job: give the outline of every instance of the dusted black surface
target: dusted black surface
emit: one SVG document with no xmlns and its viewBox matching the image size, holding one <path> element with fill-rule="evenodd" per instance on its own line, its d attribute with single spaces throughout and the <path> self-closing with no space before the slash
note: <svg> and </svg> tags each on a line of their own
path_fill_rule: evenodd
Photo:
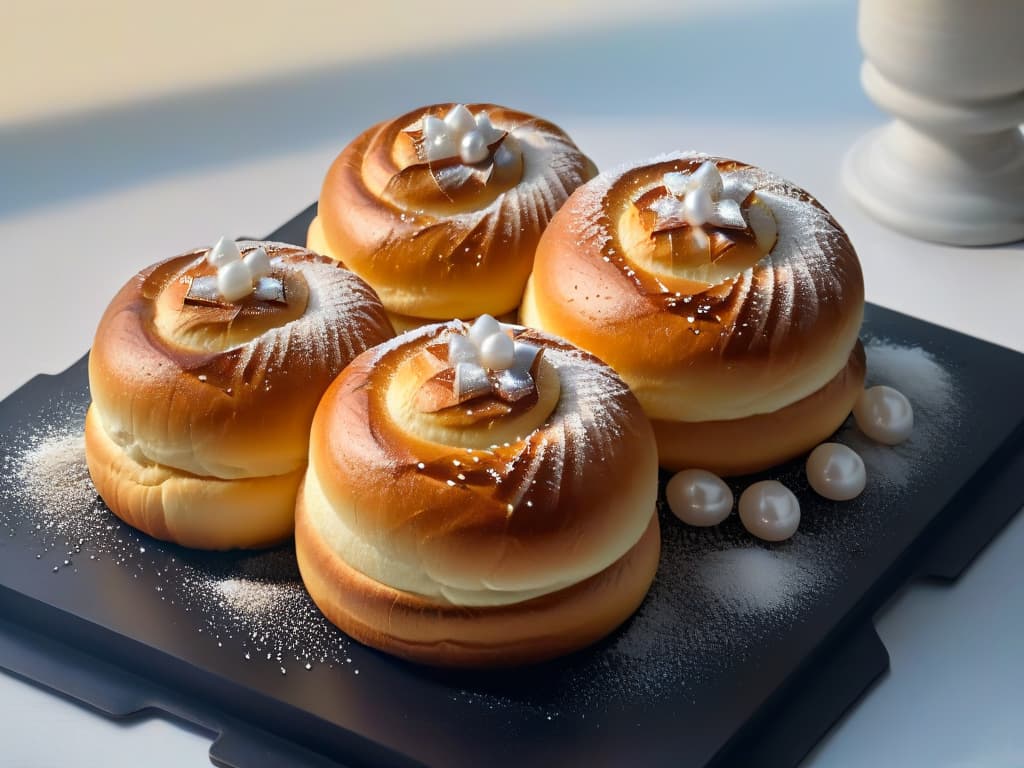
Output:
<svg viewBox="0 0 1024 768">
<path fill-rule="evenodd" d="M 351 664 L 314 663 L 312 670 L 281 673 L 278 659 L 244 658 L 245 632 L 212 634 L 203 613 L 182 593 L 174 603 L 154 596 L 180 566 L 227 575 L 253 561 L 253 556 L 196 553 L 153 541 L 111 519 L 110 537 L 144 546 L 146 567 L 131 571 L 110 557 L 86 561 L 87 541 L 72 568 L 51 572 L 52 556 L 42 557 L 36 523 L 44 512 L 8 493 L 0 499 L 0 619 L 0 665 L 119 715 L 152 705 L 225 733 L 212 752 L 218 763 L 242 766 L 275 762 L 269 755 L 288 751 L 290 740 L 350 765 L 479 764 L 694 765 L 733 763 L 757 748 L 757 765 L 793 764 L 887 664 L 870 622 L 871 613 L 908 579 L 921 573 L 954 577 L 1024 501 L 1024 489 L 1012 480 L 1024 461 L 1024 407 L 1014 389 L 1024 377 L 1024 356 L 876 307 L 869 307 L 864 327 L 869 349 L 922 348 L 951 379 L 952 395 L 961 409 L 929 414 L 919 455 L 901 454 L 911 468 L 904 482 L 872 485 L 861 499 L 844 506 L 813 497 L 796 465 L 765 475 L 784 478 L 802 500 L 804 520 L 793 543 L 778 545 L 755 544 L 733 517 L 712 532 L 689 529 L 665 515 L 663 565 L 646 604 L 628 625 L 600 645 L 560 661 L 510 673 L 452 673 L 419 668 L 350 643 L 343 646 Z M 737 547 L 771 554 L 771 563 L 795 563 L 808 584 L 791 600 L 760 612 L 714 613 L 716 604 L 681 563 L 705 563 Z M 38 377 L 0 404 L 0 439 L 11 455 L 21 435 L 48 420 L 81 421 L 88 398 L 84 359 L 57 377 Z M 270 238 L 302 243 L 312 207 Z M 107 672 L 84 675 L 65 646 L 86 654 L 87 665 L 108 664 Z M 257 737 L 252 728 L 275 733 L 274 751 L 247 748 Z M 823 576 L 805 563 L 829 561 Z"/>
</svg>

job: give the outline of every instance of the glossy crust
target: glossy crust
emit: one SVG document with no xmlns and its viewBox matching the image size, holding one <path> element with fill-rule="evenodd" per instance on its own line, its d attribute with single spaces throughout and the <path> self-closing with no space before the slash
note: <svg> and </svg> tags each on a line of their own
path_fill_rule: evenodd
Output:
<svg viewBox="0 0 1024 768">
<path fill-rule="evenodd" d="M 550 219 L 574 189 L 596 173 L 596 168 L 559 127 L 529 114 L 490 104 L 468 104 L 473 114 L 486 110 L 495 128 L 508 132 L 507 143 L 521 153 L 522 163 L 505 171 L 482 164 L 479 169 L 487 183 L 467 183 L 455 193 L 442 193 L 432 174 L 434 166 L 426 163 L 418 175 L 406 169 L 420 162 L 408 133 L 427 114 L 443 117 L 453 105 L 441 104 L 415 110 L 367 129 L 341 152 L 327 173 L 319 200 L 318 215 L 309 229 L 308 247 L 342 261 L 376 289 L 389 312 L 426 322 L 458 317 L 471 318 L 485 312 L 496 316 L 511 312 L 519 305 L 539 237 Z"/>
<path fill-rule="evenodd" d="M 273 272 L 287 290 L 288 304 L 275 305 L 250 299 L 227 307 L 198 306 L 184 301 L 190 279 L 214 273 L 205 260 L 206 249 L 194 251 L 150 267 L 128 282 L 111 302 L 98 327 L 89 362 L 92 430 L 101 429 L 111 445 L 92 438 L 92 447 L 106 445 L 104 451 L 87 451 L 90 472 L 112 510 L 152 535 L 174 540 L 174 523 L 160 520 L 160 509 L 186 509 L 191 497 L 198 509 L 209 508 L 212 498 L 226 494 L 225 482 L 238 480 L 282 487 L 269 495 L 279 502 L 278 519 L 289 521 L 294 500 L 284 489 L 294 492 L 307 459 L 308 427 L 320 396 L 340 370 L 361 351 L 394 335 L 382 306 L 370 287 L 335 262 L 294 246 L 265 242 Z M 239 526 L 236 541 L 215 532 L 209 539 L 210 548 L 253 546 L 252 540 L 264 538 Z M 187 534 L 191 546 L 206 546 L 201 529 Z M 279 526 L 275 539 L 287 537 L 290 524 Z M 256 243 L 239 243 L 243 254 L 256 247 Z M 220 521 L 210 520 L 211 531 L 221 531 Z M 113 457 L 113 446 L 125 454 L 120 460 Z"/>
<path fill-rule="evenodd" d="M 810 194 L 769 173 L 735 161 L 692 154 L 681 154 L 601 175 L 576 191 L 555 217 L 538 246 L 536 262 L 521 309 L 522 322 L 573 341 L 608 363 L 628 382 L 652 420 L 659 423 L 660 443 L 667 444 L 665 423 L 733 422 L 779 411 L 822 390 L 846 368 L 857 343 L 865 299 L 859 261 L 845 232 Z M 766 255 L 758 253 L 715 284 L 674 273 L 659 272 L 639 258 L 621 226 L 633 202 L 658 185 L 668 171 L 692 172 L 710 158 L 723 176 L 752 190 L 751 198 L 770 208 L 778 228 L 777 239 Z M 682 428 L 671 440 L 677 446 L 662 460 L 674 467 L 677 456 L 699 456 L 699 448 L 682 449 L 684 440 L 705 436 L 713 427 Z M 727 473 L 746 471 L 751 462 L 741 457 Z"/>
<path fill-rule="evenodd" d="M 408 376 L 408 362 L 430 344 L 444 342 L 461 324 L 424 327 L 358 357 L 327 391 L 314 419 L 310 445 L 310 464 L 298 505 L 305 530 L 295 540 L 307 587 L 327 615 L 364 642 L 426 663 L 473 666 L 539 660 L 580 647 L 611 630 L 636 608 L 651 581 L 657 554 L 656 523 L 652 523 L 657 487 L 657 459 L 653 433 L 637 402 L 614 373 L 590 355 L 545 335 L 529 330 L 518 338 L 544 347 L 544 361 L 557 378 L 558 400 L 537 399 L 536 425 L 520 438 L 483 448 L 435 442 L 388 397 Z M 400 624 L 383 609 L 389 600 L 404 614 Z M 565 616 L 551 626 L 542 625 L 562 610 Z M 647 534 L 656 544 L 639 545 Z M 489 424 L 474 426 L 486 436 Z"/>
</svg>

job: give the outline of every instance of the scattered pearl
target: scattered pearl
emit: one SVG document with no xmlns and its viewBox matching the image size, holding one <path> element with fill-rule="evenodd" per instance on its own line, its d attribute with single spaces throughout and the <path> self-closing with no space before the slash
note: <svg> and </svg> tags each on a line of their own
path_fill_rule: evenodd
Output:
<svg viewBox="0 0 1024 768">
<path fill-rule="evenodd" d="M 908 439 L 913 429 L 913 409 L 908 399 L 899 391 L 888 386 L 880 385 L 869 388 L 862 393 L 854 407 L 853 414 L 858 427 L 868 437 L 878 442 L 888 445 L 896 445 Z"/>
<path fill-rule="evenodd" d="M 217 284 L 219 293 L 229 302 L 234 302 L 248 295 L 253 289 L 252 277 L 246 264 L 240 260 L 230 262 L 220 267 L 217 274 Z"/>
<path fill-rule="evenodd" d="M 710 472 L 698 469 L 688 469 L 675 474 L 669 481 L 666 487 L 666 498 L 671 510 L 681 521 L 690 525 L 703 527 L 717 525 L 726 519 L 732 510 L 734 498 L 731 490 L 721 478 Z"/>
<path fill-rule="evenodd" d="M 263 246 L 259 246 L 245 255 L 243 260 L 248 268 L 253 279 L 269 275 L 271 270 L 270 259 Z"/>
<path fill-rule="evenodd" d="M 218 268 L 225 265 L 230 262 L 240 260 L 241 254 L 235 241 L 225 236 L 220 238 L 213 248 L 208 252 L 206 258 L 209 264 Z"/>
<path fill-rule="evenodd" d="M 512 366 L 515 360 L 514 342 L 508 335 L 499 332 L 488 336 L 480 346 L 480 362 L 486 368 L 492 370 L 504 370 Z"/>
<path fill-rule="evenodd" d="M 456 104 L 448 113 L 443 120 L 450 132 L 460 135 L 472 130 L 476 127 L 476 122 L 472 114 L 467 107 L 461 104 Z"/>
<path fill-rule="evenodd" d="M 682 205 L 684 218 L 691 226 L 698 226 L 707 222 L 714 210 L 714 204 L 710 194 L 704 189 L 699 187 L 686 192 Z"/>
<path fill-rule="evenodd" d="M 468 334 L 469 339 L 479 348 L 486 338 L 502 331 L 501 324 L 494 318 L 487 314 L 480 315 L 470 328 Z"/>
<path fill-rule="evenodd" d="M 809 484 L 816 493 L 830 500 L 843 501 L 853 499 L 864 490 L 866 482 L 865 466 L 861 457 L 849 447 L 836 443 L 824 443 L 815 448 L 808 457 L 806 464 L 806 473 Z"/>
<path fill-rule="evenodd" d="M 488 157 L 488 148 L 483 135 L 480 131 L 475 130 L 471 130 L 464 135 L 461 140 L 459 149 L 462 162 L 466 164 L 470 164 L 479 163 Z"/>
<path fill-rule="evenodd" d="M 798 499 L 788 488 L 778 481 L 768 480 L 752 484 L 741 494 L 738 507 L 740 519 L 744 527 L 753 535 L 766 541 L 775 542 L 786 540 L 792 536 L 798 528 L 800 520 L 800 508 Z"/>
</svg>

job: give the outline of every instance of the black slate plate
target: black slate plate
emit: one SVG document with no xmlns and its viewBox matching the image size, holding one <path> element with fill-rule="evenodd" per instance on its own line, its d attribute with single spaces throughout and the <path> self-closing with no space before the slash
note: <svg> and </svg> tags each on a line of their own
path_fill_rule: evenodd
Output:
<svg viewBox="0 0 1024 768">
<path fill-rule="evenodd" d="M 809 491 L 798 463 L 769 473 L 790 485 L 801 499 L 804 521 L 793 540 L 773 546 L 752 540 L 733 517 L 714 530 L 690 530 L 662 511 L 664 558 L 648 600 L 625 627 L 597 646 L 557 662 L 512 672 L 454 673 L 418 668 L 357 645 L 324 622 L 300 589 L 290 548 L 262 554 L 201 554 L 154 541 L 120 524 L 95 498 L 82 474 L 77 442 L 88 401 L 85 359 L 56 377 L 37 377 L 0 404 L 0 434 L 5 466 L 0 483 L 0 666 L 120 717 L 152 707 L 201 724 L 220 734 L 210 751 L 215 763 L 243 767 L 286 764 L 407 765 L 717 765 L 739 763 L 793 765 L 888 664 L 870 616 L 902 584 L 919 574 L 954 578 L 1024 502 L 1024 407 L 1015 388 L 1024 377 L 1024 356 L 872 305 L 863 326 L 871 380 L 904 389 L 916 406 L 917 426 L 910 442 L 893 449 L 870 444 L 848 425 L 837 437 L 861 450 L 872 476 L 860 499 L 842 504 L 824 501 Z M 301 243 L 312 207 L 270 236 Z M 737 491 L 757 477 L 735 483 Z"/>
</svg>

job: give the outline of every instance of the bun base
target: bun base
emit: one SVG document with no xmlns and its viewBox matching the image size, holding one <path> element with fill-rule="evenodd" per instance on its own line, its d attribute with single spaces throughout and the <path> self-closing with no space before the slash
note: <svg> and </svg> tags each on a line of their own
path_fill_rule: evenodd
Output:
<svg viewBox="0 0 1024 768">
<path fill-rule="evenodd" d="M 234 479 L 229 480 L 195 475 L 160 464 L 140 464 L 106 434 L 95 406 L 91 405 L 86 416 L 85 439 L 88 470 L 98 492 L 113 513 L 126 523 L 155 538 L 193 548 L 215 550 L 264 548 L 286 541 L 292 534 L 294 500 L 305 471 L 304 467 L 283 475 Z"/>
<path fill-rule="evenodd" d="M 398 590 L 373 580 L 352 568 L 324 543 L 304 509 L 304 494 L 300 491 L 296 514 L 296 554 L 303 581 L 315 603 L 330 621 L 359 642 L 411 661 L 435 666 L 473 668 L 512 666 L 540 662 L 581 649 L 601 639 L 625 621 L 641 604 L 654 578 L 660 553 L 660 531 L 656 513 L 638 543 L 609 567 L 576 585 L 519 603 L 490 607 L 470 607 L 435 602 L 415 594 Z"/>
<path fill-rule="evenodd" d="M 743 475 L 763 471 L 807 452 L 826 440 L 844 423 L 863 389 L 866 367 L 864 350 L 859 340 L 841 371 L 821 388 L 798 401 L 773 412 L 732 420 L 692 422 L 652 420 L 661 466 L 672 471 L 695 468 L 704 469 L 723 476 Z"/>
</svg>

